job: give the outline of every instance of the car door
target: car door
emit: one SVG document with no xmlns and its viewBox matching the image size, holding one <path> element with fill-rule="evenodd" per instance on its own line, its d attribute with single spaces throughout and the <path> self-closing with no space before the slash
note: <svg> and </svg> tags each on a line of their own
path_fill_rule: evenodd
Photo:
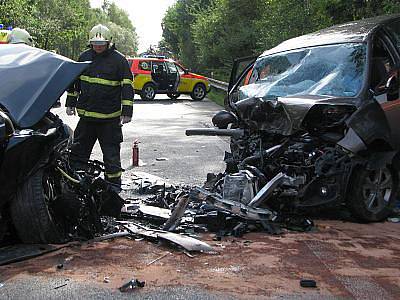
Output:
<svg viewBox="0 0 400 300">
<path fill-rule="evenodd" d="M 246 57 L 235 59 L 233 65 L 230 77 L 228 88 L 228 93 L 226 99 L 225 97 L 224 105 L 227 110 L 230 110 L 232 103 L 235 103 L 238 99 L 238 90 L 241 86 L 246 85 L 251 82 L 251 78 L 254 64 L 258 56 L 250 56 Z"/>
<path fill-rule="evenodd" d="M 385 33 L 382 32 L 380 38 L 383 44 L 389 58 L 386 64 L 387 74 L 384 80 L 384 87 L 385 93 L 383 93 L 383 101 L 379 101 L 387 119 L 391 134 L 390 133 L 391 139 L 390 144 L 400 150 L 400 78 L 400 19 L 399 21 L 390 24 L 385 27 Z"/>
<path fill-rule="evenodd" d="M 177 91 L 180 80 L 180 75 L 176 66 L 173 62 L 169 61 L 166 61 L 165 63 L 167 67 L 167 70 L 168 90 Z"/>
<path fill-rule="evenodd" d="M 168 78 L 167 69 L 165 63 L 162 61 L 154 61 L 152 62 L 151 71 L 151 77 L 153 81 L 157 84 L 157 89 L 160 90 L 167 90 L 168 86 Z"/>
<path fill-rule="evenodd" d="M 180 79 L 177 91 L 183 93 L 190 93 L 192 90 L 191 80 L 193 80 L 189 77 L 191 77 L 185 69 L 181 66 L 175 63 L 179 73 Z"/>
</svg>

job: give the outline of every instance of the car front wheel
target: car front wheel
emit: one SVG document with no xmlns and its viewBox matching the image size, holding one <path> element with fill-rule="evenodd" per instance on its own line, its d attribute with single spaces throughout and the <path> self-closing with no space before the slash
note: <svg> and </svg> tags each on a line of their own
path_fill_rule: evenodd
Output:
<svg viewBox="0 0 400 300">
<path fill-rule="evenodd" d="M 156 89 L 155 85 L 151 83 L 148 83 L 143 86 L 143 87 L 140 94 L 142 100 L 153 100 L 156 94 Z"/>
<path fill-rule="evenodd" d="M 41 169 L 27 179 L 19 188 L 10 206 L 11 216 L 14 225 L 20 239 L 25 243 L 61 243 L 65 241 L 64 236 L 57 225 L 49 208 L 49 204 L 57 198 L 55 184 L 51 176 L 45 171 Z"/>
<path fill-rule="evenodd" d="M 352 214 L 354 216 L 361 221 L 366 222 L 375 222 L 384 220 L 390 215 L 395 204 L 397 191 L 398 179 L 397 172 L 388 166 L 378 170 L 368 170 L 364 167 L 358 168 L 353 172 L 348 195 L 347 203 Z"/>
<path fill-rule="evenodd" d="M 191 94 L 191 98 L 196 101 L 200 101 L 204 99 L 206 95 L 206 88 L 204 84 L 199 83 L 197 84 L 196 84 Z"/>
</svg>

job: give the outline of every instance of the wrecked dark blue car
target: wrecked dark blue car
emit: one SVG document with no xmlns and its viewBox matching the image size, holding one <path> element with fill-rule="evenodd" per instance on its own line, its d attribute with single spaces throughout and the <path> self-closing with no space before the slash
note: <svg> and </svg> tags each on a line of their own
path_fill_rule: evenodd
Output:
<svg viewBox="0 0 400 300">
<path fill-rule="evenodd" d="M 102 168 L 101 163 L 90 161 L 88 171 L 80 173 L 69 168 L 69 148 L 73 141 L 72 130 L 55 115 L 49 111 L 68 87 L 88 65 L 88 63 L 78 63 L 60 55 L 24 45 L 2 45 L 0 49 L 0 80 L 1 84 L 0 101 L 0 242 L 9 232 L 16 232 L 21 242 L 34 243 L 61 243 L 74 236 L 88 238 L 101 229 L 99 215 L 107 209 L 110 201 L 119 202 L 120 198 L 109 189 L 99 176 Z M 110 214 L 118 214 L 120 207 L 118 203 Z"/>
<path fill-rule="evenodd" d="M 238 59 L 234 64 L 225 105 L 227 110 L 220 112 L 212 118 L 216 129 L 188 130 L 186 134 L 231 135 L 231 152 L 225 154 L 226 172 L 218 176 L 208 176 L 206 196 L 220 207 L 245 217 L 263 220 L 274 220 L 284 211 L 291 213 L 306 212 L 310 207 L 347 205 L 352 215 L 361 221 L 381 221 L 389 216 L 396 201 L 399 182 L 400 158 L 400 90 L 399 79 L 400 57 L 400 14 L 362 20 L 335 26 L 310 34 L 286 41 L 255 58 Z"/>
</svg>

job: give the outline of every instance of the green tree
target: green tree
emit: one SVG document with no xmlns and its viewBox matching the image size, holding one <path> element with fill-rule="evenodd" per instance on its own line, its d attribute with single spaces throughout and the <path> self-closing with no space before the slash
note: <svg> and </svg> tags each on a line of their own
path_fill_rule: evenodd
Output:
<svg viewBox="0 0 400 300">
<path fill-rule="evenodd" d="M 120 50 L 124 53 L 129 54 L 135 54 L 137 47 L 137 37 L 135 29 L 130 21 L 126 12 L 112 4 L 109 5 L 107 10 L 97 9 L 91 9 L 89 0 L 0 0 L 0 22 L 7 26 L 19 27 L 27 29 L 34 38 L 36 46 L 48 50 L 54 50 L 63 55 L 76 59 L 79 54 L 88 45 L 88 34 L 92 26 L 100 23 L 107 24 L 112 22 L 116 38 L 121 44 Z"/>
<path fill-rule="evenodd" d="M 203 66 L 200 58 L 197 54 L 197 49 L 195 45 L 195 38 L 192 31 L 192 24 L 196 21 L 197 17 L 205 12 L 213 0 L 178 0 L 173 6 L 169 8 L 162 22 L 163 34 L 163 39 L 158 47 L 166 53 L 172 52 L 176 58 L 180 60 L 185 65 L 194 70 L 199 70 Z"/>
</svg>

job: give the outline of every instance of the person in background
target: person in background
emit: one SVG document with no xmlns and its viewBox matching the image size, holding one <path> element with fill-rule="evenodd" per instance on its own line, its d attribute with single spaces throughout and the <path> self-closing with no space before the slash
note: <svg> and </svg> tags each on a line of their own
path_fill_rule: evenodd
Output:
<svg viewBox="0 0 400 300">
<path fill-rule="evenodd" d="M 15 28 L 11 30 L 11 32 L 8 37 L 8 43 L 11 44 L 25 44 L 30 46 L 34 46 L 32 37 L 31 36 L 25 29 L 17 28 Z"/>
</svg>

